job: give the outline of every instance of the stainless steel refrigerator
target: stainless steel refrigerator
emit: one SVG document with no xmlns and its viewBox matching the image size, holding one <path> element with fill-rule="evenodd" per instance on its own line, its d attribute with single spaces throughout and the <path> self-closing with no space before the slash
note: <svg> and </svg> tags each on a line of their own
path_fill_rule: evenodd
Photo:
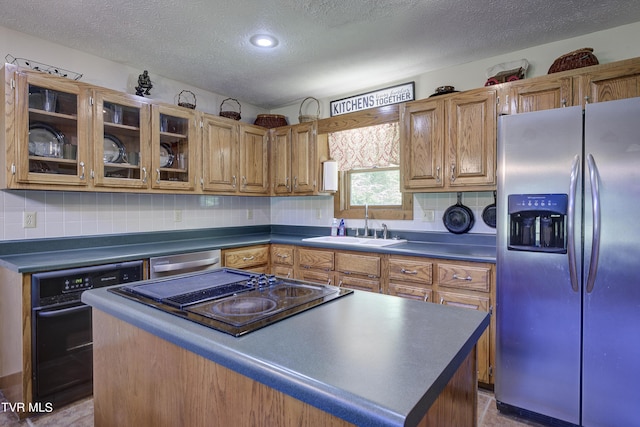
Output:
<svg viewBox="0 0 640 427">
<path fill-rule="evenodd" d="M 588 104 L 583 112 L 580 106 L 500 117 L 498 128 L 497 270 L 497 341 L 495 395 L 500 411 L 516 413 L 556 425 L 607 426 L 640 426 L 640 257 L 640 98 Z"/>
</svg>

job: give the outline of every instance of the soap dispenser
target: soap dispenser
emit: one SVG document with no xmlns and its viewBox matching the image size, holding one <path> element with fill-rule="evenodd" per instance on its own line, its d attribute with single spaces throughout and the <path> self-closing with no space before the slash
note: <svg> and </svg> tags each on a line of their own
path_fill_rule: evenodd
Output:
<svg viewBox="0 0 640 427">
<path fill-rule="evenodd" d="M 338 235 L 338 231 L 339 225 L 337 218 L 333 218 L 331 228 L 331 236 L 336 236 Z"/>
</svg>

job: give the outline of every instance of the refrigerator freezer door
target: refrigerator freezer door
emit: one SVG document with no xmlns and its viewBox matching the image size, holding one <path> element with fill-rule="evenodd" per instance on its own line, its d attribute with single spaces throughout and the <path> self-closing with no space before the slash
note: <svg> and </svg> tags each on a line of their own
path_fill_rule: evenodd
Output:
<svg viewBox="0 0 640 427">
<path fill-rule="evenodd" d="M 517 251 L 507 250 L 508 221 L 507 198 L 508 194 L 543 194 L 556 193 L 569 194 L 572 167 L 577 154 L 582 160 L 582 111 L 580 106 L 560 109 L 500 117 L 498 131 L 497 302 L 497 367 L 495 391 L 496 399 L 504 404 L 572 423 L 578 424 L 580 415 L 580 390 L 581 300 L 580 291 L 573 290 L 570 278 L 568 254 Z M 574 218 L 576 233 L 574 243 L 580 249 L 581 209 L 581 185 L 576 188 L 578 204 Z"/>
<path fill-rule="evenodd" d="M 598 180 L 601 220 L 600 224 L 599 261 L 596 270 L 589 263 L 594 252 L 593 215 L 594 200 L 587 166 L 585 185 L 585 284 L 590 270 L 596 272 L 592 292 L 584 292 L 583 389 L 583 426 L 629 426 L 638 424 L 638 403 L 640 399 L 640 272 L 640 97 L 625 100 L 588 104 L 585 113 L 585 155 L 592 155 L 597 171 L 594 178 Z"/>
</svg>

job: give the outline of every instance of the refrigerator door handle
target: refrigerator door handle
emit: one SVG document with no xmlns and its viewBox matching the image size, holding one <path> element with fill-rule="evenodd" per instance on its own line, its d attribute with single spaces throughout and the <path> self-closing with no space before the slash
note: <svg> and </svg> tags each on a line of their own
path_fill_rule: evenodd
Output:
<svg viewBox="0 0 640 427">
<path fill-rule="evenodd" d="M 599 258 L 601 223 L 601 210 L 599 184 L 599 173 L 593 156 L 590 153 L 587 158 L 589 169 L 589 176 L 591 188 L 592 202 L 593 229 L 590 261 L 586 284 L 586 292 L 590 294 L 593 290 L 597 273 Z"/>
<path fill-rule="evenodd" d="M 570 178 L 570 185 L 568 199 L 567 218 L 567 250 L 571 285 L 574 292 L 579 292 L 575 243 L 575 212 L 576 196 L 579 173 L 580 159 L 579 155 L 576 155 L 573 160 Z"/>
</svg>

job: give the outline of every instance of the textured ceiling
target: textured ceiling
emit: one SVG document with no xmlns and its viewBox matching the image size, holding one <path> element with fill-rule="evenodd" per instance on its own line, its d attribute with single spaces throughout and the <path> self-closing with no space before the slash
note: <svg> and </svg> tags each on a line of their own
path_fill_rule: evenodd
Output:
<svg viewBox="0 0 640 427">
<path fill-rule="evenodd" d="M 0 0 L 0 25 L 156 74 L 265 108 L 272 108 L 297 102 L 307 96 L 334 97 L 454 65 L 640 21 L 640 1 L 634 0 L 274 0 Z M 261 50 L 249 44 L 250 35 L 267 32 L 280 40 L 279 46 L 270 50 Z"/>
</svg>

